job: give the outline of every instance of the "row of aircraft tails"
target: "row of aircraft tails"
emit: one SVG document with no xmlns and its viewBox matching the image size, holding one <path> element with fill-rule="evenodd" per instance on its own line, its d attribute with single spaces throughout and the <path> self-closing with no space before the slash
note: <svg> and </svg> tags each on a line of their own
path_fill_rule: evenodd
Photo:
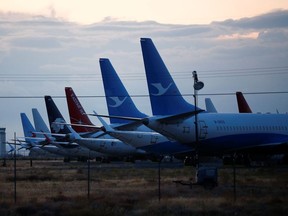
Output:
<svg viewBox="0 0 288 216">
<path fill-rule="evenodd" d="M 21 141 L 22 147 L 39 152 L 46 151 L 68 157 L 85 157 L 106 159 L 113 157 L 119 157 L 131 160 L 138 158 L 158 159 L 167 155 L 182 158 L 192 157 L 196 154 L 203 155 L 219 155 L 241 153 L 270 152 L 274 154 L 287 152 L 288 133 L 288 114 L 253 114 L 241 92 L 236 93 L 238 103 L 239 113 L 218 113 L 210 99 L 205 99 L 207 109 L 202 109 L 187 102 L 182 96 L 151 39 L 146 37 L 140 39 L 152 111 L 152 117 L 138 110 L 109 60 L 105 58 L 99 59 L 109 116 L 105 116 L 97 113 L 87 114 L 71 87 L 66 87 L 65 90 L 70 119 L 70 124 L 66 121 L 50 96 L 44 96 L 49 122 L 49 128 L 45 123 L 37 109 L 32 109 L 34 125 L 30 122 L 25 113 L 20 114 L 24 132 L 25 140 Z M 101 126 L 93 125 L 90 118 L 97 116 L 102 124 Z M 104 117 L 109 117 L 110 124 L 107 123 Z"/>
</svg>

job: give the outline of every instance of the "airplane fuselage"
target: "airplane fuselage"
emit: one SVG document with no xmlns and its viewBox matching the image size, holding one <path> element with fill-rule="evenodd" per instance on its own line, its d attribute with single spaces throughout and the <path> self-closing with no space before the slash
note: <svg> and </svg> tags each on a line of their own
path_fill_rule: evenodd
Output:
<svg viewBox="0 0 288 216">
<path fill-rule="evenodd" d="M 94 150 L 100 152 L 117 156 L 127 156 L 137 154 L 143 154 L 146 152 L 138 150 L 134 147 L 126 144 L 119 140 L 115 139 L 110 139 L 90 138 L 81 138 L 75 140 L 78 144 L 86 147 L 92 150 Z"/>
<path fill-rule="evenodd" d="M 187 152 L 191 152 L 193 150 L 191 146 L 180 143 L 176 141 L 170 139 L 170 140 L 166 137 L 159 133 L 154 132 L 132 131 L 127 131 L 115 130 L 113 131 L 109 131 L 108 133 L 112 135 L 114 137 L 138 149 L 141 149 L 145 151 L 153 154 L 162 155 L 167 155 L 165 154 L 171 155 L 179 153 Z"/>
<path fill-rule="evenodd" d="M 208 151 L 217 151 L 239 149 L 243 149 L 253 147 L 269 145 L 274 145 L 288 143 L 288 115 L 284 114 L 235 114 L 203 113 L 197 114 L 198 124 L 198 146 L 199 150 Z M 145 124 L 152 129 L 166 136 L 183 143 L 195 146 L 196 141 L 195 116 L 185 118 L 181 118 L 170 120 L 166 120 L 159 117 L 151 117 Z"/>
</svg>

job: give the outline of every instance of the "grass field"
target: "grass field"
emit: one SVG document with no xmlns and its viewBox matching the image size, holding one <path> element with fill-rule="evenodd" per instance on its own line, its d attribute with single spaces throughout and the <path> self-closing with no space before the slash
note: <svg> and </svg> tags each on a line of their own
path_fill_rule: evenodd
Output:
<svg viewBox="0 0 288 216">
<path fill-rule="evenodd" d="M 188 180 L 194 177 L 195 170 L 191 167 L 169 168 L 163 164 L 161 170 L 161 198 L 159 202 L 158 185 L 158 164 L 145 168 L 137 168 L 134 164 L 122 163 L 101 164 L 97 162 L 91 162 L 90 177 L 90 191 L 88 199 L 88 174 L 87 163 L 79 162 L 65 163 L 51 160 L 45 161 L 38 160 L 33 162 L 32 168 L 29 160 L 17 160 L 16 179 L 16 203 L 14 199 L 14 172 L 13 161 L 7 161 L 7 167 L 0 167 L 0 215 L 89 215 L 214 215 L 287 215 L 288 209 L 288 167 L 272 167 L 250 168 L 240 167 L 236 169 L 236 202 L 233 191 L 233 167 L 225 167 L 218 170 L 219 178 L 219 186 L 210 191 L 198 186 L 185 186 L 173 183 L 177 180 Z"/>
</svg>

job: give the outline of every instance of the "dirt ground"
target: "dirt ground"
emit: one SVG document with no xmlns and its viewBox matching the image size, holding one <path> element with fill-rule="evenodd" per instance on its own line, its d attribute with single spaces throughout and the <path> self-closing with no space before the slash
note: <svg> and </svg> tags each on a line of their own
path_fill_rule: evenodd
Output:
<svg viewBox="0 0 288 216">
<path fill-rule="evenodd" d="M 8 160 L 5 166 L 0 167 L 0 216 L 11 215 L 214 215 L 286 215 L 288 211 L 288 166 L 252 167 L 248 168 L 240 166 L 236 167 L 235 186 L 234 182 L 233 167 L 227 166 L 218 169 L 218 187 L 208 190 L 199 185 L 188 186 L 175 183 L 175 181 L 183 180 L 185 182 L 194 181 L 195 171 L 194 167 L 185 167 L 178 163 L 162 163 L 160 170 L 160 191 L 158 179 L 158 163 L 146 162 L 127 163 L 123 162 L 113 162 L 106 164 L 94 161 L 90 161 L 90 170 L 87 162 L 73 162 L 65 163 L 61 160 L 33 160 L 31 164 L 30 160 L 16 160 L 16 182 L 14 176 L 14 160 Z"/>
</svg>

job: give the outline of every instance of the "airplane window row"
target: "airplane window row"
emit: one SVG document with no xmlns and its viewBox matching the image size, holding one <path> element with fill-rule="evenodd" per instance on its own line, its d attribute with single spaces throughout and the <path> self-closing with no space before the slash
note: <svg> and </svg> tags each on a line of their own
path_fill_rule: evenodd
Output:
<svg viewBox="0 0 288 216">
<path fill-rule="evenodd" d="M 217 126 L 217 131 L 287 131 L 288 129 L 288 127 L 286 126 Z"/>
</svg>

